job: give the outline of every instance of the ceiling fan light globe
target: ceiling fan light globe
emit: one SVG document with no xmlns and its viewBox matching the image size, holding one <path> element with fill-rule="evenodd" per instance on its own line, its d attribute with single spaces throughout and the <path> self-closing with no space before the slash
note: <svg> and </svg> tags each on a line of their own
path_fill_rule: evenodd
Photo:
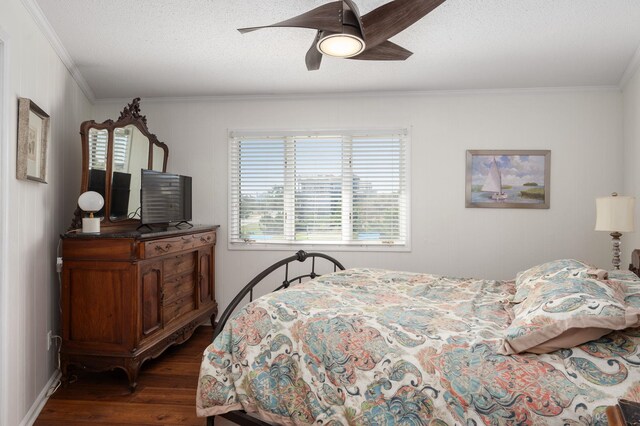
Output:
<svg viewBox="0 0 640 426">
<path fill-rule="evenodd" d="M 363 52 L 365 48 L 365 42 L 360 37 L 349 34 L 331 34 L 319 40 L 316 46 L 321 53 L 331 56 L 341 58 L 346 58 L 355 56 Z"/>
</svg>

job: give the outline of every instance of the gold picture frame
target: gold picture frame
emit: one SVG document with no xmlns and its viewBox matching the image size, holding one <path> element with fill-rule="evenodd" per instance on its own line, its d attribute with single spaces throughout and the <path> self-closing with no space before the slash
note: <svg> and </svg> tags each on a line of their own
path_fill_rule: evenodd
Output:
<svg viewBox="0 0 640 426">
<path fill-rule="evenodd" d="M 30 180 L 42 183 L 46 183 L 46 165 L 50 123 L 50 116 L 28 98 L 18 98 L 18 136 L 17 157 L 16 178 L 22 180 Z"/>
<path fill-rule="evenodd" d="M 550 150 L 467 150 L 466 155 L 466 178 L 465 207 L 470 208 L 513 208 L 550 209 Z"/>
</svg>

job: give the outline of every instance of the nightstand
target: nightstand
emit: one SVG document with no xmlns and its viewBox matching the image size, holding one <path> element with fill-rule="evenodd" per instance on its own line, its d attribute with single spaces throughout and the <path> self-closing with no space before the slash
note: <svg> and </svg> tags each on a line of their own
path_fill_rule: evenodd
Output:
<svg viewBox="0 0 640 426">
<path fill-rule="evenodd" d="M 617 405 L 607 407 L 606 412 L 608 420 L 608 425 L 613 426 L 640 425 L 640 403 L 622 399 L 620 399 Z"/>
</svg>

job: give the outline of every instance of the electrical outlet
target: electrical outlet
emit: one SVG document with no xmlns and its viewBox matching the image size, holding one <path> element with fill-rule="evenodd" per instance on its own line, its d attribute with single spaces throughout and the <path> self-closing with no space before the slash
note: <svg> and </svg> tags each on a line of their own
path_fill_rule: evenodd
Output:
<svg viewBox="0 0 640 426">
<path fill-rule="evenodd" d="M 50 329 L 47 334 L 47 350 L 48 352 L 51 348 L 52 340 L 52 332 Z"/>
</svg>

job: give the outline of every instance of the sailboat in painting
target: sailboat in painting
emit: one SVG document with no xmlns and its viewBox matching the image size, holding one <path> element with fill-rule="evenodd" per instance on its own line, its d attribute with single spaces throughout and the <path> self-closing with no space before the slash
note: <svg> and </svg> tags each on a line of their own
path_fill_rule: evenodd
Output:
<svg viewBox="0 0 640 426">
<path fill-rule="evenodd" d="M 491 199 L 498 201 L 506 200 L 507 194 L 502 191 L 502 182 L 501 173 L 495 158 L 494 156 L 486 181 L 480 190 L 488 192 L 493 192 Z"/>
</svg>

